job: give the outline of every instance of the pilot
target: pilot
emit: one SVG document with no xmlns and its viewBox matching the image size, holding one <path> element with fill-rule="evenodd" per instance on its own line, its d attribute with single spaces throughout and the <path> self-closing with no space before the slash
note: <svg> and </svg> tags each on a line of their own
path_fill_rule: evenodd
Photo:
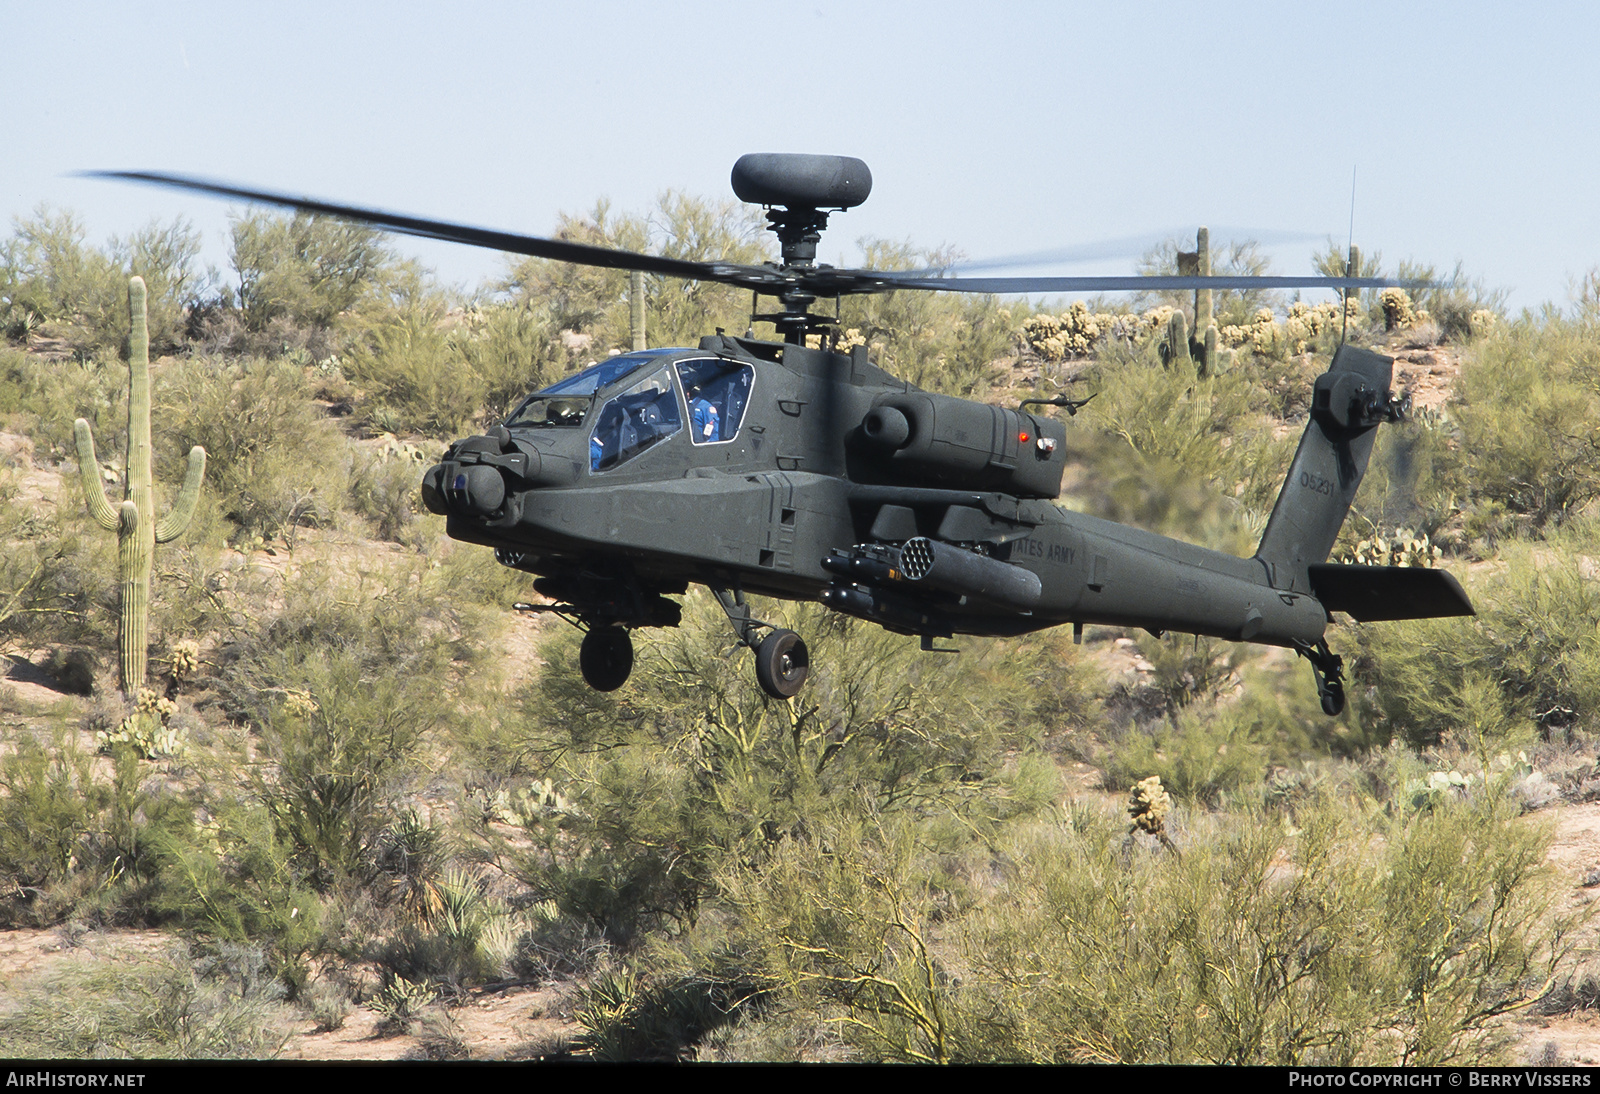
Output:
<svg viewBox="0 0 1600 1094">
<path fill-rule="evenodd" d="M 606 408 L 590 438 L 591 471 L 596 471 L 614 464 L 622 455 L 622 435 L 624 416 L 622 409 L 613 403 Z"/>
<path fill-rule="evenodd" d="M 697 386 L 691 393 L 691 425 L 693 438 L 696 443 L 703 443 L 720 440 L 720 422 L 721 414 L 718 406 L 705 395 L 701 387 Z"/>
</svg>

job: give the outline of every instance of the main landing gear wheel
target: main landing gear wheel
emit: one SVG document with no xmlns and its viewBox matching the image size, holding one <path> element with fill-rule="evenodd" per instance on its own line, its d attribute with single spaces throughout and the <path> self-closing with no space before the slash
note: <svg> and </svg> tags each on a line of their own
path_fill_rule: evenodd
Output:
<svg viewBox="0 0 1600 1094">
<path fill-rule="evenodd" d="M 584 638 L 580 650 L 580 669 L 585 682 L 597 691 L 608 692 L 621 688 L 630 675 L 634 660 L 633 644 L 629 633 L 619 625 L 590 629 Z"/>
<path fill-rule="evenodd" d="M 1345 709 L 1345 698 L 1343 684 L 1339 679 L 1332 679 L 1327 681 L 1320 695 L 1322 708 L 1328 716 L 1337 716 Z"/>
<path fill-rule="evenodd" d="M 758 681 L 765 692 L 774 698 L 787 699 L 797 694 L 808 676 L 809 658 L 805 642 L 795 632 L 781 629 L 774 631 L 764 639 L 756 650 L 755 662 Z"/>
</svg>

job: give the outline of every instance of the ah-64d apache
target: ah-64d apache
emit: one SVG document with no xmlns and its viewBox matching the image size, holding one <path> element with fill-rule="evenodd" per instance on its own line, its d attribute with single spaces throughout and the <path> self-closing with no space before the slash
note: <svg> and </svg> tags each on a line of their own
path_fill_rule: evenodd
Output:
<svg viewBox="0 0 1600 1094">
<path fill-rule="evenodd" d="M 733 189 L 742 200 L 763 205 L 781 248 L 781 262 L 755 266 L 680 260 L 480 229 L 165 175 L 120 173 L 115 176 L 348 218 L 391 230 L 556 260 L 731 284 L 778 300 L 778 309 L 751 318 L 776 325 L 781 343 L 714 333 L 694 347 L 617 355 L 529 396 L 502 425 L 452 444 L 423 478 L 422 498 L 455 539 L 491 547 L 501 563 L 538 575 L 533 583 L 559 613 L 586 631 L 579 662 L 586 682 L 603 691 L 621 687 L 632 669 L 632 628 L 677 626 L 682 608 L 672 597 L 696 582 L 711 589 L 754 659 L 758 682 L 774 698 L 794 696 L 808 675 L 805 640 L 752 617 L 745 594 L 814 601 L 931 643 L 958 634 L 1010 636 L 1070 622 L 1189 633 L 1293 648 L 1311 661 L 1325 712 L 1343 709 L 1342 664 L 1323 637 L 1334 610 L 1364 621 L 1473 614 L 1461 586 L 1444 571 L 1326 562 L 1370 457 L 1378 425 L 1401 419 L 1410 401 L 1392 392 L 1392 359 L 1346 344 L 1313 386 L 1310 419 L 1255 555 L 1243 559 L 1055 506 L 1065 465 L 1065 425 L 1050 416 L 971 401 L 920 390 L 873 365 L 862 345 L 843 353 L 827 348 L 836 319 L 809 310 L 818 299 L 901 290 L 1017 293 L 1189 288 L 1370 288 L 1390 282 L 1352 277 L 962 277 L 830 267 L 814 260 L 829 213 L 861 204 L 872 185 L 865 163 L 846 157 L 763 154 L 742 157 L 732 170 Z"/>
</svg>

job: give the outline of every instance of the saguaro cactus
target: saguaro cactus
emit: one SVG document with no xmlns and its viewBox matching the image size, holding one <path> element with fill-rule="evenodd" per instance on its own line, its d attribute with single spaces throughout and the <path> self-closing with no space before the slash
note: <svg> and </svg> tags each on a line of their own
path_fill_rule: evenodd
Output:
<svg viewBox="0 0 1600 1094">
<path fill-rule="evenodd" d="M 1169 316 L 1164 357 L 1164 363 L 1170 366 L 1177 363 L 1186 363 L 1191 361 L 1191 349 L 1186 319 L 1182 310 L 1176 310 Z"/>
<path fill-rule="evenodd" d="M 148 606 L 154 544 L 172 541 L 187 529 L 197 501 L 207 455 L 200 445 L 191 449 L 184 483 L 171 513 L 158 523 L 154 518 L 151 458 L 150 398 L 146 290 L 142 278 L 132 277 L 129 284 L 131 327 L 129 347 L 130 376 L 125 499 L 119 508 L 112 508 L 101 485 L 95 447 L 89 423 L 82 418 L 75 420 L 75 434 L 85 497 L 90 514 L 99 525 L 118 534 L 121 607 L 119 626 L 120 682 L 124 693 L 133 696 L 144 683 L 147 665 Z"/>
</svg>

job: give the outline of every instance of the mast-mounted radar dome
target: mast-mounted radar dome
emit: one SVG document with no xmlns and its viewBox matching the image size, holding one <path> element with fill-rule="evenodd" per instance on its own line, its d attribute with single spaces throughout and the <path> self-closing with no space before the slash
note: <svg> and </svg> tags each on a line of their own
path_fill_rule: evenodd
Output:
<svg viewBox="0 0 1600 1094">
<path fill-rule="evenodd" d="M 742 155 L 732 169 L 731 182 L 735 194 L 744 202 L 797 209 L 848 209 L 863 203 L 870 193 L 872 182 L 870 170 L 864 161 L 853 157 L 806 154 L 763 153 Z"/>
</svg>

